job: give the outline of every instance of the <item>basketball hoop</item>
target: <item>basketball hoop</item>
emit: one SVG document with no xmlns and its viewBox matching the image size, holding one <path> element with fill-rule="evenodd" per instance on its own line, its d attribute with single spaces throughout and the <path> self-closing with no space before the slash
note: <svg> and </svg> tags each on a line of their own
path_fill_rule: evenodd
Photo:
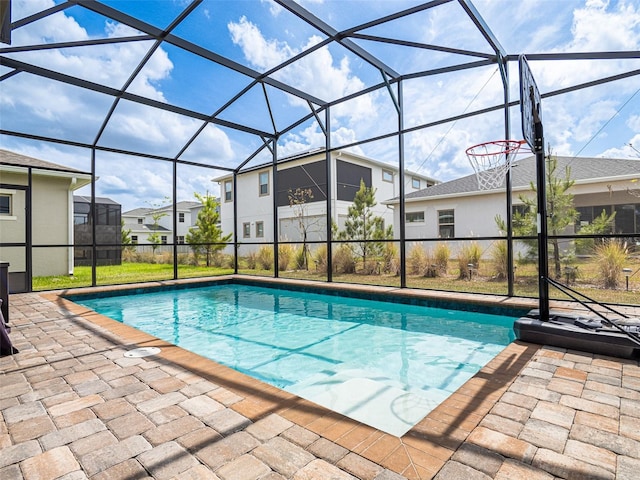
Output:
<svg viewBox="0 0 640 480">
<path fill-rule="evenodd" d="M 500 140 L 482 143 L 471 147 L 466 150 L 466 154 L 476 174 L 479 190 L 488 190 L 500 188 L 504 182 L 504 178 L 511 164 L 513 159 L 518 152 L 525 141 L 509 140 Z"/>
</svg>

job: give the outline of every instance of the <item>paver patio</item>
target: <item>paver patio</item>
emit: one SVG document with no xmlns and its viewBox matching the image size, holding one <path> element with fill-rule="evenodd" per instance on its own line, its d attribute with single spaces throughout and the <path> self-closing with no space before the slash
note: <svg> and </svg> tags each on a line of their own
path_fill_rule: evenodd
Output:
<svg viewBox="0 0 640 480">
<path fill-rule="evenodd" d="M 54 292 L 11 295 L 10 302 L 11 339 L 21 353 L 0 359 L 0 477 L 4 479 L 149 479 L 361 479 L 365 480 L 424 479 L 635 479 L 640 468 L 640 362 L 514 342 L 401 439 L 361 424 L 69 302 Z M 124 353 L 140 346 L 161 348 L 160 354 L 142 358 L 126 358 Z"/>
</svg>

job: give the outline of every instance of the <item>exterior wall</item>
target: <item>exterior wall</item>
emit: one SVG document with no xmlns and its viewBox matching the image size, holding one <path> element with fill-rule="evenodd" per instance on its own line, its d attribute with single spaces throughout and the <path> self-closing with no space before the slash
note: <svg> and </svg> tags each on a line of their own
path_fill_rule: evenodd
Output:
<svg viewBox="0 0 640 480">
<path fill-rule="evenodd" d="M 500 234 L 494 219 L 495 215 L 500 214 L 502 218 L 506 218 L 506 199 L 504 193 L 497 193 L 474 196 L 442 198 L 434 199 L 427 201 L 408 201 L 405 205 L 406 212 L 424 212 L 424 222 L 409 223 L 405 224 L 406 239 L 439 238 L 438 210 L 454 210 L 454 228 L 456 237 L 495 236 Z M 394 205 L 394 232 L 399 232 L 399 207 Z"/>
<path fill-rule="evenodd" d="M 238 175 L 236 180 L 237 198 L 237 222 L 235 226 L 239 243 L 266 242 L 274 242 L 274 227 L 273 170 L 271 166 Z M 384 200 L 397 196 L 399 189 L 399 179 L 397 168 L 344 152 L 332 153 L 331 205 L 332 217 L 341 230 L 352 202 L 337 199 L 338 182 L 336 173 L 338 160 L 365 167 L 371 170 L 371 185 L 376 191 L 376 199 L 377 205 L 373 208 L 374 214 L 383 218 L 386 226 L 393 225 L 394 219 L 392 209 L 380 203 Z M 308 232 L 308 240 L 313 241 L 326 240 L 327 233 L 326 218 L 326 200 L 308 202 L 305 206 L 305 217 L 313 224 Z M 278 217 L 279 241 L 301 241 L 301 236 L 293 208 L 287 205 L 278 207 Z M 233 217 L 233 201 L 224 201 L 224 182 L 232 180 L 232 175 L 219 179 L 221 195 L 221 226 L 225 234 L 232 232 L 234 228 Z M 280 171 L 324 160 L 325 152 L 320 153 L 284 163 L 278 166 Z M 267 171 L 269 175 L 269 186 L 267 194 L 259 194 L 259 174 Z M 264 234 L 263 238 L 256 238 L 256 222 L 263 222 Z M 410 173 L 405 179 L 407 193 L 413 190 Z M 393 172 L 392 181 L 383 181 L 383 170 Z M 250 238 L 244 238 L 243 224 L 249 224 L 251 234 Z M 413 175 L 421 181 L 421 188 L 427 187 L 427 179 L 421 176 Z M 244 246 L 243 254 L 252 248 Z"/>
<path fill-rule="evenodd" d="M 47 248 L 34 248 L 40 245 L 62 245 L 73 244 L 73 239 L 70 229 L 72 222 L 70 215 L 73 205 L 72 195 L 70 195 L 71 183 L 70 179 L 64 178 L 33 176 L 32 203 L 32 234 L 34 249 L 32 254 L 33 262 L 33 276 L 42 276 L 72 274 L 72 270 L 73 247 Z"/>
<path fill-rule="evenodd" d="M 132 230 L 130 235 L 138 236 L 138 245 L 151 244 L 148 238 L 153 232 L 143 226 L 155 223 L 151 214 L 141 215 L 123 215 L 124 224 L 124 228 Z M 185 237 L 185 241 L 190 228 L 194 226 L 201 206 L 190 208 L 177 208 L 178 219 L 182 212 L 184 215 L 184 222 L 177 221 L 177 226 L 176 237 L 180 236 Z M 167 214 L 158 220 L 158 225 L 166 229 L 158 234 L 162 236 L 167 236 L 167 243 L 173 243 L 174 239 L 173 232 L 173 212 L 172 208 L 168 208 L 163 211 Z M 138 223 L 138 218 L 143 218 L 143 225 Z"/>
<path fill-rule="evenodd" d="M 2 188 L 0 193 L 11 195 L 12 200 L 12 211 L 10 216 L 0 215 L 0 243 L 26 243 L 26 192 L 18 189 Z M 2 247 L 0 254 L 0 260 L 4 262 L 9 262 L 9 273 L 26 271 L 26 255 L 24 247 Z M 19 185 L 21 183 L 3 173 L 2 178 L 3 183 Z"/>
<path fill-rule="evenodd" d="M 453 209 L 455 213 L 455 237 L 496 236 L 500 234 L 494 219 L 498 214 L 505 220 L 507 214 L 505 192 L 496 193 L 477 192 L 471 195 L 427 198 L 417 201 L 407 201 L 405 205 L 406 212 L 424 212 L 425 221 L 421 223 L 409 223 L 405 225 L 407 239 L 438 238 L 438 210 Z M 640 200 L 626 192 L 627 181 L 607 181 L 588 184 L 577 184 L 572 187 L 571 192 L 574 196 L 574 203 L 576 207 L 612 204 L 638 203 Z M 527 189 L 512 192 L 513 205 L 521 204 L 520 195 L 535 198 L 535 193 Z M 394 207 L 394 232 L 399 232 L 399 209 L 397 203 Z"/>
</svg>

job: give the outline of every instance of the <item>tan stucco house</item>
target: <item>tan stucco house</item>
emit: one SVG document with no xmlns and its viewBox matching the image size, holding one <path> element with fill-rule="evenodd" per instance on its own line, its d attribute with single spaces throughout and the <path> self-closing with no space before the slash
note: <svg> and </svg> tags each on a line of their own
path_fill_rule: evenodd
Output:
<svg viewBox="0 0 640 480">
<path fill-rule="evenodd" d="M 9 263 L 9 282 L 11 292 L 25 291 L 29 282 L 29 270 L 32 276 L 43 276 L 72 274 L 74 266 L 74 211 L 73 192 L 91 183 L 91 174 L 69 168 L 54 163 L 0 149 L 0 259 Z"/>
</svg>

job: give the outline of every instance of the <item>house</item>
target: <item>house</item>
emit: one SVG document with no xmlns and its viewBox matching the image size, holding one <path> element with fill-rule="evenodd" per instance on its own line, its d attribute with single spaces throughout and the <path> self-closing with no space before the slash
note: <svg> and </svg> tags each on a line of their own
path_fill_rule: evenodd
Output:
<svg viewBox="0 0 640 480">
<path fill-rule="evenodd" d="M 124 223 L 124 228 L 130 231 L 129 235 L 132 243 L 140 245 L 149 245 L 154 243 L 149 237 L 154 234 L 158 234 L 158 240 L 161 245 L 166 245 L 174 242 L 173 213 L 173 207 L 169 205 L 156 208 L 138 208 L 122 213 L 122 219 Z M 196 222 L 198 213 L 202 206 L 201 202 L 191 201 L 181 201 L 176 203 L 177 225 L 175 236 L 175 243 L 179 245 L 185 244 L 187 234 Z"/>
<path fill-rule="evenodd" d="M 405 228 L 407 240 L 498 236 L 502 234 L 494 220 L 497 214 L 506 219 L 506 196 L 504 187 L 497 190 L 479 190 L 475 174 L 473 174 L 407 194 L 405 198 Z M 616 212 L 614 233 L 640 234 L 640 159 L 557 157 L 556 177 L 564 178 L 566 166 L 570 168 L 570 178 L 575 181 L 569 192 L 574 195 L 574 205 L 580 215 L 579 222 L 567 234 L 577 233 L 581 226 L 591 223 L 603 210 L 609 213 Z M 519 195 L 535 198 L 536 194 L 531 189 L 531 181 L 535 184 L 536 174 L 535 156 L 513 162 L 512 167 L 512 200 L 514 210 L 523 207 Z M 399 197 L 383 202 L 394 209 L 394 226 L 396 231 L 399 224 Z"/>
<path fill-rule="evenodd" d="M 39 159 L 0 149 L 0 248 L 2 260 L 10 263 L 9 270 L 9 283 L 12 292 L 27 291 L 31 280 L 29 276 L 48 276 L 72 274 L 74 270 L 74 205 L 73 192 L 91 183 L 91 174 Z"/>
<path fill-rule="evenodd" d="M 122 247 L 116 246 L 122 242 L 121 205 L 111 199 L 103 197 L 95 197 L 94 202 L 96 211 L 95 240 L 96 245 L 107 245 L 112 247 L 102 247 L 97 249 L 96 265 L 121 265 Z M 93 216 L 91 210 L 91 196 L 74 195 L 74 224 L 75 266 L 92 266 L 92 241 L 94 230 L 92 223 Z"/>
<path fill-rule="evenodd" d="M 281 159 L 277 163 L 277 189 L 274 193 L 273 167 L 271 163 L 260 165 L 243 172 L 236 177 L 237 199 L 237 230 L 238 242 L 246 244 L 274 241 L 274 203 L 277 209 L 278 240 L 295 242 L 303 240 L 299 222 L 300 216 L 290 204 L 290 194 L 299 189 L 307 190 L 312 196 L 305 196 L 303 203 L 305 227 L 308 241 L 325 241 L 327 236 L 327 180 L 326 153 L 324 149 L 317 150 Z M 375 188 L 377 205 L 373 209 L 375 215 L 383 218 L 387 226 L 393 223 L 393 211 L 380 201 L 398 195 L 400 178 L 398 167 L 346 151 L 338 150 L 330 153 L 331 183 L 331 215 L 338 228 L 342 229 L 348 216 L 348 209 L 352 204 L 362 179 L 366 187 Z M 221 227 L 224 234 L 234 232 L 234 214 L 233 175 L 229 174 L 213 179 L 219 184 L 221 193 Z M 435 179 L 417 173 L 405 172 L 406 192 L 412 193 L 438 183 Z M 242 247 L 249 250 L 254 247 Z"/>
</svg>

